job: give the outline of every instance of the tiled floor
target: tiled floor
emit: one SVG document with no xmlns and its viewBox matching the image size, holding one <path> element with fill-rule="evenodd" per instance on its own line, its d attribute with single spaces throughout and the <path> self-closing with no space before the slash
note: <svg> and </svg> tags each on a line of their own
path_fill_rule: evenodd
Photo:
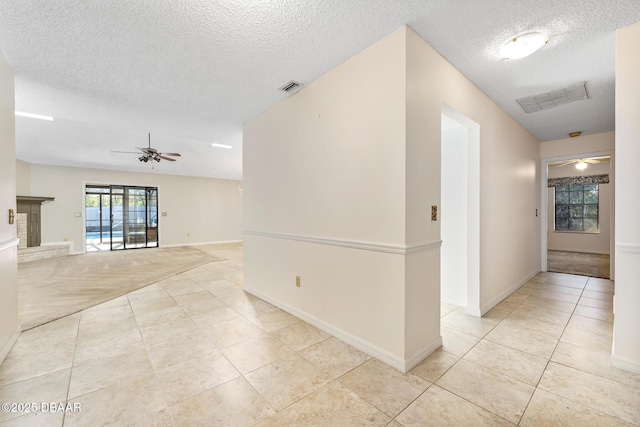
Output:
<svg viewBox="0 0 640 427">
<path fill-rule="evenodd" d="M 539 274 L 481 319 L 467 316 L 457 307 L 442 305 L 443 348 L 405 375 L 263 301 L 242 292 L 242 251 L 239 245 L 223 245 L 217 253 L 229 261 L 211 263 L 163 281 L 85 311 L 23 333 L 0 369 L 0 402 L 29 403 L 67 403 L 80 406 L 81 412 L 40 412 L 32 415 L 0 411 L 0 426 L 98 426 L 102 425 L 249 426 L 321 425 L 332 426 L 373 425 L 407 426 L 422 425 L 498 426 L 503 425 L 541 426 L 545 425 L 592 426 L 640 425 L 640 376 L 613 368 L 609 364 L 612 333 L 612 282 L 605 280 L 559 274 Z"/>
</svg>

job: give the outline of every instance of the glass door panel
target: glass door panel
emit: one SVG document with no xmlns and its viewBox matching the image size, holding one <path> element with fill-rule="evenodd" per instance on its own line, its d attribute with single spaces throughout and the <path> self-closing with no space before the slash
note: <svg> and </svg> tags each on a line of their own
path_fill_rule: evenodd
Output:
<svg viewBox="0 0 640 427">
<path fill-rule="evenodd" d="M 123 236 L 125 236 L 125 229 L 124 188 L 122 187 L 111 186 L 110 205 L 110 250 L 119 250 L 126 249 L 125 242 Z"/>
</svg>

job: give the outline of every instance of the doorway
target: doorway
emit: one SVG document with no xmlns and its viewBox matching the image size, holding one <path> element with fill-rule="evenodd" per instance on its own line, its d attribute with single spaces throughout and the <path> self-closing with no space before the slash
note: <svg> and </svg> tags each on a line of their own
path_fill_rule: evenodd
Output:
<svg viewBox="0 0 640 427">
<path fill-rule="evenodd" d="M 441 301 L 448 304 L 464 307 L 467 314 L 481 317 L 479 267 L 480 263 L 479 214 L 480 166 L 479 151 L 479 125 L 460 113 L 447 106 L 442 107 L 441 150 Z"/>
<path fill-rule="evenodd" d="M 609 279 L 614 279 L 614 253 L 613 249 L 614 223 L 614 170 L 613 153 L 603 152 L 576 155 L 569 157 L 543 159 L 542 164 L 543 177 L 542 188 L 543 201 L 541 270 Z"/>
<path fill-rule="evenodd" d="M 85 191 L 85 222 L 86 248 L 87 252 L 111 250 L 120 250 L 158 247 L 158 221 L 157 217 L 158 195 L 157 187 L 124 186 L 120 185 L 87 185 Z"/>
</svg>

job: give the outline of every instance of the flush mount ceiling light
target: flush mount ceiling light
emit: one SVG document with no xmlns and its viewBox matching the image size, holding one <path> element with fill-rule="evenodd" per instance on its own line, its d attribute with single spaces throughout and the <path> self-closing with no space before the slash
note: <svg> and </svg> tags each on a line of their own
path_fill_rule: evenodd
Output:
<svg viewBox="0 0 640 427">
<path fill-rule="evenodd" d="M 538 50 L 548 42 L 548 36 L 545 34 L 537 32 L 532 32 L 514 37 L 507 42 L 500 50 L 499 52 L 502 58 L 507 59 L 520 59 L 529 56 Z"/>
<path fill-rule="evenodd" d="M 221 148 L 230 149 L 233 147 L 229 145 L 228 145 L 213 143 L 211 145 L 212 147 Z"/>
<path fill-rule="evenodd" d="M 54 120 L 53 117 L 44 115 L 35 114 L 23 112 L 15 111 L 15 115 L 18 116 L 26 117 L 31 118 L 52 121 Z"/>
</svg>

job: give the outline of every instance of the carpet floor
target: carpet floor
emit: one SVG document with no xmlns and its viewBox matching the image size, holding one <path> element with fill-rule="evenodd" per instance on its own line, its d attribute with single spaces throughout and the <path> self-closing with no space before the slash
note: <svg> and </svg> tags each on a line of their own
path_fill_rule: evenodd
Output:
<svg viewBox="0 0 640 427">
<path fill-rule="evenodd" d="M 19 315 L 23 330 L 27 330 L 104 302 L 182 272 L 213 262 L 224 260 L 203 249 L 188 246 L 171 248 L 156 248 L 83 254 L 22 263 L 18 267 L 19 305 Z"/>
<path fill-rule="evenodd" d="M 610 279 L 610 255 L 557 251 L 549 250 L 547 253 L 547 270 L 551 272 L 567 273 L 592 277 Z"/>
</svg>

